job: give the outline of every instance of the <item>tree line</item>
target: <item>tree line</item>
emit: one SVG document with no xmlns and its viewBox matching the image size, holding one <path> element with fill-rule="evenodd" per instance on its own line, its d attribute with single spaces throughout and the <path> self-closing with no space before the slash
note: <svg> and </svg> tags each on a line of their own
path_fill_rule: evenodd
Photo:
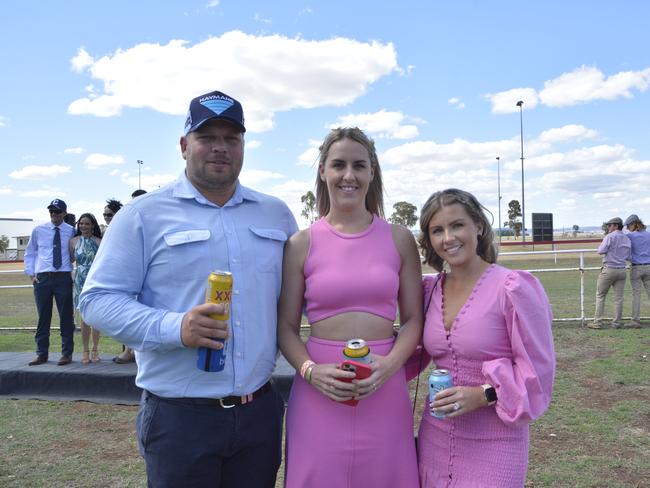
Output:
<svg viewBox="0 0 650 488">
<path fill-rule="evenodd" d="M 417 207 L 413 204 L 406 201 L 399 201 L 393 205 L 393 211 L 388 220 L 389 222 L 403 225 L 408 228 L 412 228 L 418 222 Z M 503 224 L 510 229 L 510 231 L 498 230 L 504 235 L 515 235 L 515 237 L 519 237 L 521 233 L 522 224 L 518 217 L 522 216 L 520 204 L 518 200 L 512 200 L 508 205 L 508 221 Z M 318 214 L 315 195 L 312 191 L 308 191 L 301 198 L 302 207 L 301 216 L 305 218 L 311 224 L 317 220 Z"/>
</svg>

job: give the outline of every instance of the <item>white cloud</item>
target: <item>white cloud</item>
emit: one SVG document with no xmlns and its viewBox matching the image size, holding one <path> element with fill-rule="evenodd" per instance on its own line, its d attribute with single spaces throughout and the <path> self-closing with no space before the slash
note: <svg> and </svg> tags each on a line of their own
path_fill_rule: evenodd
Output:
<svg viewBox="0 0 650 488">
<path fill-rule="evenodd" d="M 350 114 L 339 117 L 337 121 L 329 126 L 329 128 L 346 127 L 357 127 L 378 138 L 407 139 L 417 137 L 418 133 L 417 126 L 410 124 L 402 124 L 407 117 L 402 113 L 383 109 L 377 112 L 373 113 Z"/>
<path fill-rule="evenodd" d="M 90 66 L 94 63 L 94 60 L 87 52 L 84 47 L 78 48 L 78 50 L 76 55 L 70 60 L 72 69 L 75 72 L 81 73 L 85 69 Z"/>
<path fill-rule="evenodd" d="M 98 153 L 91 153 L 84 161 L 86 165 L 89 169 L 97 169 L 103 167 L 124 164 L 124 158 L 120 155 L 109 155 Z"/>
<path fill-rule="evenodd" d="M 42 189 L 40 190 L 33 190 L 21 193 L 20 195 L 21 197 L 36 198 L 52 198 L 54 194 L 57 198 L 62 198 L 66 196 L 65 192 L 59 189 Z"/>
<path fill-rule="evenodd" d="M 262 142 L 258 140 L 248 140 L 250 141 L 246 141 L 245 147 L 247 150 L 250 149 L 256 149 L 262 146 Z"/>
<path fill-rule="evenodd" d="M 8 119 L 5 117 L 0 115 L 0 128 L 5 127 L 7 124 Z"/>
<path fill-rule="evenodd" d="M 152 109 L 167 114 L 182 115 L 186 113 L 188 101 L 199 94 L 213 90 L 215 86 L 242 101 L 246 113 L 247 127 L 251 133 L 272 129 L 275 112 L 295 109 L 346 105 L 365 93 L 369 85 L 398 69 L 396 51 L 392 43 L 385 44 L 375 41 L 365 43 L 346 38 L 335 38 L 319 41 L 312 41 L 278 35 L 254 36 L 236 30 L 192 45 L 188 41 L 172 40 L 165 45 L 142 43 L 93 60 L 82 47 L 72 63 L 88 73 L 102 88 L 101 93 L 91 93 L 70 103 L 68 112 L 75 115 L 88 114 L 105 117 L 118 115 L 124 107 Z M 219 61 L 206 64 L 206 58 Z"/>
<path fill-rule="evenodd" d="M 493 94 L 488 94 L 484 96 L 492 102 L 492 113 L 511 113 L 518 110 L 514 105 L 517 100 L 524 100 L 524 109 L 534 109 L 539 102 L 548 107 L 564 107 L 599 100 L 612 100 L 623 97 L 632 98 L 634 89 L 644 93 L 650 85 L 650 68 L 637 71 L 623 71 L 606 77 L 604 73 L 596 68 L 583 65 L 570 72 L 564 73 L 554 79 L 545 81 L 543 89 L 538 92 L 533 88 L 517 88 Z"/>
<path fill-rule="evenodd" d="M 463 102 L 462 103 L 458 97 L 453 97 L 448 100 L 448 103 L 458 109 L 462 109 L 465 108 L 465 104 Z"/>
<path fill-rule="evenodd" d="M 220 0 L 209 0 L 206 5 L 207 8 L 214 8 L 219 6 L 220 2 Z"/>
<path fill-rule="evenodd" d="M 492 102 L 492 113 L 498 114 L 502 114 L 518 112 L 520 110 L 516 103 L 519 101 L 524 101 L 523 109 L 532 109 L 536 107 L 539 101 L 537 93 L 533 88 L 517 88 L 493 94 L 488 94 L 484 97 Z"/>
<path fill-rule="evenodd" d="M 308 222 L 300 215 L 303 207 L 303 205 L 300 199 L 307 191 L 315 191 L 314 186 L 314 180 L 308 181 L 289 180 L 280 184 L 273 186 L 269 192 L 272 195 L 284 201 L 289 207 L 298 222 L 299 228 L 304 228 L 308 227 Z"/>
<path fill-rule="evenodd" d="M 64 151 L 65 154 L 82 154 L 84 153 L 84 149 L 81 147 L 75 147 L 71 148 L 65 148 Z"/>
<path fill-rule="evenodd" d="M 407 168 L 415 174 L 420 171 L 424 171 L 428 169 L 444 170 L 460 168 L 475 168 L 481 165 L 496 165 L 495 156 L 500 155 L 502 159 L 508 155 L 514 155 L 518 153 L 518 140 L 513 139 L 508 140 L 481 142 L 472 142 L 458 138 L 449 143 L 441 144 L 431 141 L 416 141 L 391 148 L 380 155 L 380 161 L 385 165 L 396 165 L 402 168 Z"/>
<path fill-rule="evenodd" d="M 13 189 L 6 187 L 0 187 L 0 195 L 11 195 L 14 193 Z"/>
<path fill-rule="evenodd" d="M 320 140 L 311 139 L 309 142 L 309 148 L 299 155 L 297 165 L 302 166 L 311 166 L 315 167 L 318 161 L 319 155 L 319 148 L 321 144 Z"/>
<path fill-rule="evenodd" d="M 551 107 L 560 107 L 589 102 L 595 100 L 612 100 L 622 97 L 629 98 L 633 96 L 631 90 L 636 89 L 643 92 L 650 86 L 650 68 L 640 71 L 630 71 L 620 72 L 607 77 L 597 68 L 583 65 L 571 72 L 565 73 L 554 79 L 545 82 L 544 87 L 539 94 L 542 103 Z"/>
<path fill-rule="evenodd" d="M 574 124 L 570 124 L 559 128 L 553 128 L 542 132 L 538 138 L 539 141 L 551 144 L 563 143 L 573 141 L 578 141 L 586 139 L 592 139 L 598 137 L 598 132 L 580 125 Z"/>
<path fill-rule="evenodd" d="M 179 175 L 167 174 L 141 174 L 140 180 L 142 185 L 141 188 L 148 191 L 151 191 L 163 186 L 175 180 Z M 137 174 L 133 175 L 127 172 L 122 174 L 120 178 L 122 182 L 135 190 L 135 189 L 139 188 L 139 180 Z"/>
<path fill-rule="evenodd" d="M 247 186 L 254 186 L 258 185 L 263 182 L 269 180 L 274 180 L 286 178 L 283 174 L 265 170 L 261 170 L 251 169 L 248 170 L 244 169 L 241 173 L 239 178 L 242 183 Z"/>
<path fill-rule="evenodd" d="M 593 198 L 596 200 L 604 200 L 619 199 L 624 198 L 624 193 L 619 191 L 611 191 L 613 192 L 599 193 L 594 193 Z"/>
<path fill-rule="evenodd" d="M 10 177 L 14 179 L 37 180 L 41 180 L 59 177 L 60 176 L 71 172 L 71 167 L 53 164 L 55 165 L 40 166 L 34 165 L 26 166 L 19 170 L 14 171 L 9 174 Z"/>
<path fill-rule="evenodd" d="M 255 21 L 258 22 L 267 24 L 271 24 L 272 22 L 273 21 L 269 18 L 263 18 L 260 13 L 255 13 L 254 18 Z"/>
</svg>

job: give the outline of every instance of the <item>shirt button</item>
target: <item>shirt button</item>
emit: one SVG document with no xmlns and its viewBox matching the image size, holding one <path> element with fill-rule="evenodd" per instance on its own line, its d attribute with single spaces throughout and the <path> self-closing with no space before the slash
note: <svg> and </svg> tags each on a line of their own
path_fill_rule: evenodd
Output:
<svg viewBox="0 0 650 488">
<path fill-rule="evenodd" d="M 239 294 L 239 290 L 233 290 L 233 292 L 236 296 L 237 295 Z"/>
<path fill-rule="evenodd" d="M 235 259 L 234 257 L 232 260 L 233 263 L 236 263 L 237 261 L 236 257 Z"/>
<path fill-rule="evenodd" d="M 241 323 L 238 319 L 235 323 L 235 325 L 240 326 L 241 324 Z"/>
<path fill-rule="evenodd" d="M 239 357 L 243 356 L 242 355 L 241 352 L 236 352 L 236 356 Z"/>
</svg>

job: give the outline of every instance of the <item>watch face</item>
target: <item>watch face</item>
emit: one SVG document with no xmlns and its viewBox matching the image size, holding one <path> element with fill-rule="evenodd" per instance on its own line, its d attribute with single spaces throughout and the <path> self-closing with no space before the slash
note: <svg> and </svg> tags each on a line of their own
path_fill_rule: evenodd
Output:
<svg viewBox="0 0 650 488">
<path fill-rule="evenodd" d="M 488 403 L 492 403 L 497 401 L 497 396 L 495 388 L 491 387 L 485 389 L 485 395 L 488 402 Z"/>
</svg>

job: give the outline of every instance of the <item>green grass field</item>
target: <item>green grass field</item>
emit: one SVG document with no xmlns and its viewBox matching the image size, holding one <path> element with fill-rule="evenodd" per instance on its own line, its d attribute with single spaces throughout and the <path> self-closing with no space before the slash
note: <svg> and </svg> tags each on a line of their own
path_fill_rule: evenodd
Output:
<svg viewBox="0 0 650 488">
<path fill-rule="evenodd" d="M 650 328 L 593 331 L 585 328 L 578 322 L 555 322 L 554 335 L 558 363 L 553 402 L 547 413 L 531 425 L 529 474 L 526 486 L 530 488 L 549 487 L 650 487 L 650 332 Z M 135 407 L 90 404 L 85 402 L 55 402 L 12 400 L 0 400 L 0 486 L 13 487 L 87 486 L 108 487 L 134 487 L 147 486 L 143 464 L 137 452 L 134 435 Z M 547 291 L 556 317 L 576 317 L 580 315 L 579 276 L 576 272 L 537 273 Z M 31 289 L 12 290 L 0 289 L 0 327 L 32 326 L 36 323 Z M 522 269 L 577 266 L 577 257 L 561 257 L 556 264 L 553 257 L 502 256 L 501 264 Z M 33 347 L 33 333 L 0 331 L 0 351 L 31 351 Z M 590 318 L 593 314 L 597 271 L 587 271 L 585 275 L 585 312 Z M 117 352 L 120 344 L 103 337 L 99 350 Z M 24 276 L 0 274 L 0 285 L 10 282 L 26 283 Z M 630 315 L 631 291 L 627 283 L 624 315 Z M 644 296 L 642 316 L 650 316 L 650 306 Z M 585 266 L 599 266 L 598 257 L 590 256 Z M 423 380 L 420 385 L 418 413 L 424 400 Z M 611 297 L 608 297 L 607 313 L 611 315 Z"/>
</svg>

